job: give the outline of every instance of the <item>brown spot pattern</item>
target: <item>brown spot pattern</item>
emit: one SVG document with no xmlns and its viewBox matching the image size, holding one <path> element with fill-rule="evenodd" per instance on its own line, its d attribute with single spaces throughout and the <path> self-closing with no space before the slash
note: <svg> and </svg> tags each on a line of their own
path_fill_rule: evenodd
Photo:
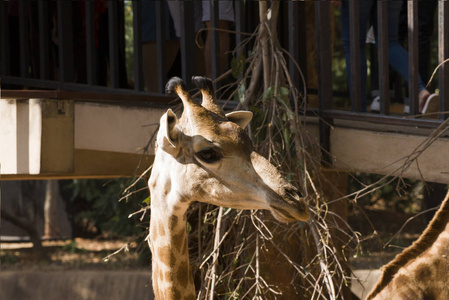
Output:
<svg viewBox="0 0 449 300">
<path fill-rule="evenodd" d="M 427 281 L 432 276 L 432 272 L 430 268 L 431 266 L 431 265 L 423 263 L 420 263 L 416 268 L 416 280 L 419 282 Z"/>
<path fill-rule="evenodd" d="M 195 300 L 196 298 L 196 296 L 191 294 L 187 295 L 185 297 L 186 300 Z"/>
<path fill-rule="evenodd" d="M 186 244 L 186 234 L 183 228 L 181 231 L 173 236 L 173 240 L 172 244 L 175 249 L 176 249 L 181 253 L 185 253 L 186 251 L 184 244 Z"/>
<path fill-rule="evenodd" d="M 189 282 L 189 277 L 190 273 L 189 266 L 187 261 L 182 261 L 178 269 L 177 275 L 177 279 L 181 286 L 185 288 L 188 286 Z"/>
<path fill-rule="evenodd" d="M 170 217 L 169 222 L 171 228 L 176 228 L 176 227 L 178 224 L 178 217 L 174 215 Z"/>
<path fill-rule="evenodd" d="M 165 236 L 165 230 L 163 222 L 160 221 L 158 224 L 158 228 L 159 236 L 161 237 Z"/>
<path fill-rule="evenodd" d="M 160 262 L 168 266 L 173 266 L 175 263 L 175 257 L 172 251 L 170 251 L 170 247 L 169 246 L 165 246 L 157 249 Z"/>
</svg>

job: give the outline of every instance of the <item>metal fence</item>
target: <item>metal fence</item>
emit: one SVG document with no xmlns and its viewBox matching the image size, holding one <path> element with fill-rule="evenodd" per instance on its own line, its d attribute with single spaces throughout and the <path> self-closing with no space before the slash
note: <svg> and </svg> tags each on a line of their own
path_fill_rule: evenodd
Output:
<svg viewBox="0 0 449 300">
<path fill-rule="evenodd" d="M 333 107 L 332 87 L 331 50 L 327 45 L 331 45 L 329 36 L 317 34 L 319 67 L 319 79 L 320 83 L 319 90 L 321 116 L 329 120 L 343 118 L 365 121 L 416 126 L 436 126 L 447 117 L 444 113 L 439 115 L 440 121 L 434 121 L 418 118 L 403 118 L 403 116 L 395 116 L 390 114 L 390 95 L 388 49 L 388 25 L 386 21 L 388 17 L 387 1 L 377 1 L 377 18 L 378 26 L 377 45 L 378 82 L 381 99 L 380 114 L 362 113 L 362 97 L 367 96 L 361 94 L 360 85 L 361 87 L 360 53 L 356 50 L 360 42 L 358 23 L 365 20 L 360 20 L 358 6 L 363 5 L 363 0 L 349 0 L 349 6 L 351 53 L 351 66 L 350 71 L 352 82 L 350 89 L 351 101 L 351 111 L 337 110 Z M 408 88 L 410 111 L 410 115 L 418 115 L 418 5 L 418 1 L 408 1 L 407 2 L 409 80 L 410 84 Z M 449 19 L 449 1 L 429 1 L 437 4 L 437 10 L 438 62 L 442 63 L 445 59 L 449 58 L 449 27 L 447 23 Z M 449 72 L 449 65 L 442 64 L 438 72 L 439 78 L 440 112 L 449 111 Z M 318 1 L 316 5 L 317 19 L 317 31 L 323 33 L 330 32 L 329 4 L 324 1 Z"/>
<path fill-rule="evenodd" d="M 165 62 L 167 53 L 166 42 L 166 1 L 154 1 L 156 31 L 155 38 L 157 58 L 157 67 L 152 71 L 158 74 L 157 92 L 145 92 L 143 71 L 142 44 L 142 1 L 10 1 L 0 1 L 0 68 L 2 89 L 21 88 L 60 90 L 135 95 L 161 96 L 167 77 L 168 67 Z M 348 119 L 409 125 L 435 127 L 445 119 L 444 113 L 436 120 L 427 120 L 420 118 L 404 118 L 390 113 L 389 76 L 388 66 L 387 1 L 376 1 L 379 27 L 377 52 L 379 76 L 378 82 L 381 98 L 380 114 L 363 112 L 361 91 L 359 54 L 355 49 L 359 42 L 358 24 L 360 20 L 357 7 L 363 0 L 350 0 L 351 68 L 352 79 L 349 109 L 335 108 L 334 99 L 337 91 L 333 90 L 332 48 L 331 40 L 333 33 L 330 15 L 335 8 L 327 1 L 315 1 L 314 19 L 317 33 L 314 40 L 307 40 L 306 43 L 317 43 L 318 63 L 318 89 L 319 107 L 315 109 L 327 124 L 332 124 L 332 119 Z M 305 1 L 283 1 L 279 29 L 283 36 L 281 42 L 303 69 L 307 69 L 304 26 L 309 19 L 304 10 Z M 181 26 L 179 72 L 185 80 L 195 74 L 195 34 L 194 1 L 179 1 Z M 417 66 L 418 59 L 418 1 L 408 1 L 408 46 L 410 73 L 408 90 L 411 115 L 418 114 Z M 257 1 L 233 1 L 235 17 L 234 27 L 236 34 L 232 34 L 232 45 L 238 45 L 245 38 L 241 33 L 252 32 L 258 22 Z M 449 1 L 438 1 L 437 17 L 438 43 L 438 62 L 449 58 L 449 20 Z M 449 111 L 449 73 L 449 66 L 442 65 L 439 70 L 440 111 Z M 127 71 L 125 62 L 126 50 L 125 34 L 129 28 L 125 24 L 125 9 L 132 10 L 132 60 L 135 68 Z M 212 30 L 212 77 L 217 77 L 219 68 L 218 51 L 218 32 Z M 213 0 L 211 12 L 211 27 L 217 27 L 219 8 Z M 299 76 L 291 63 L 290 73 L 295 83 L 300 84 Z"/>
<path fill-rule="evenodd" d="M 144 83 L 142 69 L 142 16 L 142 1 L 105 1 L 0 1 L 0 69 L 3 87 L 14 87 L 27 86 L 33 88 L 119 93 L 138 93 L 144 91 Z M 183 78 L 191 78 L 195 71 L 195 26 L 193 1 L 179 1 L 182 33 L 180 39 L 181 74 Z M 156 39 L 158 63 L 157 68 L 159 93 L 163 92 L 166 79 L 167 67 L 165 63 L 166 51 L 166 18 L 164 1 L 146 1 L 151 3 L 155 11 Z M 133 62 L 135 67 L 132 74 L 127 74 L 125 63 L 125 7 L 131 5 L 132 15 Z M 235 43 L 239 44 L 243 38 L 240 32 L 245 32 L 245 4 L 237 0 L 234 4 L 235 14 Z M 215 78 L 217 74 L 217 32 L 211 30 L 212 40 L 212 73 Z M 211 11 L 211 26 L 216 26 L 218 21 L 218 6 L 214 5 Z M 133 86 L 128 85 L 130 76 L 134 78 Z"/>
</svg>

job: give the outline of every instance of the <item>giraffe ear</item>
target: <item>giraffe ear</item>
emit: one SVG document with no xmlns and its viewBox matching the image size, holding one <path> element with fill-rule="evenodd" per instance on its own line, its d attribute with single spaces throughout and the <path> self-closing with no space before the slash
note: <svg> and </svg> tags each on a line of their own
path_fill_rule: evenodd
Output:
<svg viewBox="0 0 449 300">
<path fill-rule="evenodd" d="M 168 109 L 166 113 L 161 117 L 160 122 L 160 126 L 157 138 L 157 142 L 160 147 L 165 151 L 169 152 L 176 148 L 175 141 L 176 143 L 177 136 L 176 132 L 174 128 L 177 122 L 177 118 L 171 109 Z"/>
<path fill-rule="evenodd" d="M 237 111 L 226 114 L 226 116 L 228 120 L 233 122 L 240 126 L 243 130 L 246 127 L 251 120 L 253 116 L 253 113 L 249 111 Z"/>
</svg>

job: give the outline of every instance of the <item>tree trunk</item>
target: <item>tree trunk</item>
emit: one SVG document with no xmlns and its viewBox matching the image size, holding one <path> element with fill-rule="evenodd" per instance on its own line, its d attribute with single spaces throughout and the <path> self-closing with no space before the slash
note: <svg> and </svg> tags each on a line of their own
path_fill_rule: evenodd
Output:
<svg viewBox="0 0 449 300">
<path fill-rule="evenodd" d="M 17 217 L 11 214 L 7 211 L 1 207 L 1 216 L 4 220 L 8 221 L 14 225 L 26 231 L 29 235 L 34 248 L 33 248 L 39 260 L 50 261 L 50 259 L 45 249 L 42 245 L 40 236 L 34 224 L 30 222 Z"/>
<path fill-rule="evenodd" d="M 54 180 L 46 180 L 45 194 L 44 215 L 45 224 L 44 225 L 44 238 L 51 238 L 60 237 L 60 231 L 58 221 L 58 204 L 60 195 L 59 192 L 59 188 L 58 181 Z"/>
</svg>

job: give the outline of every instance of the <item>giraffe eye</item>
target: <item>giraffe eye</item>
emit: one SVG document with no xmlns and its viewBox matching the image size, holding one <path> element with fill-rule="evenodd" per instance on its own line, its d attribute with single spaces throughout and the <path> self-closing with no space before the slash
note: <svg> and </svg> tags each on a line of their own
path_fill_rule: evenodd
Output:
<svg viewBox="0 0 449 300">
<path fill-rule="evenodd" d="M 206 148 L 196 153 L 196 156 L 201 160 L 206 163 L 210 163 L 209 164 L 216 162 L 222 158 L 222 157 L 219 152 L 212 148 Z"/>
</svg>

